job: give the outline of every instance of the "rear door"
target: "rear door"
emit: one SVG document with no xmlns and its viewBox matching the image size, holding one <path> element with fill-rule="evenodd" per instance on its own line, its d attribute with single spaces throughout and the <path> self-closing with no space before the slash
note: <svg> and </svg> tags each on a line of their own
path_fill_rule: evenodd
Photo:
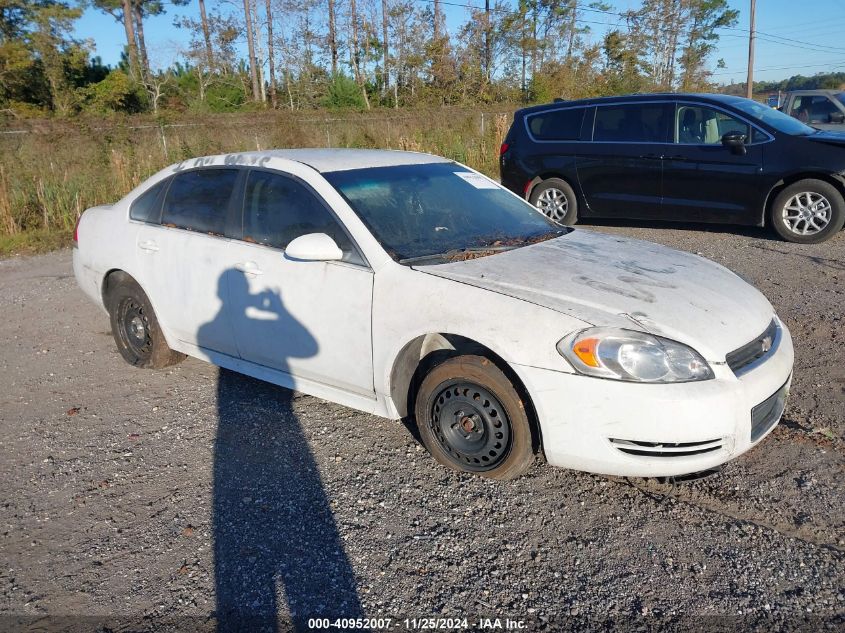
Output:
<svg viewBox="0 0 845 633">
<path fill-rule="evenodd" d="M 160 225 L 145 224 L 138 232 L 136 246 L 143 287 L 150 297 L 159 320 L 177 340 L 211 351 L 237 357 L 237 350 L 228 313 L 229 308 L 225 275 L 230 245 L 226 232 L 241 171 L 233 168 L 205 168 L 183 172 L 172 177 L 164 194 Z"/>
<path fill-rule="evenodd" d="M 668 102 L 644 102 L 596 105 L 592 131 L 592 141 L 579 144 L 577 167 L 578 179 L 588 207 L 582 215 L 587 216 L 643 218 L 659 217 L 662 191 L 662 156 L 668 143 L 672 108 Z"/>
<path fill-rule="evenodd" d="M 662 217 L 669 220 L 738 223 L 753 224 L 758 222 L 767 190 L 762 174 L 764 145 L 771 139 L 768 135 L 734 114 L 710 105 L 688 102 L 679 102 L 675 109 L 673 128 L 673 144 L 665 154 L 663 172 L 663 194 Z M 722 144 L 722 136 L 729 132 L 738 132 L 746 136 L 745 153 L 740 153 Z"/>
</svg>

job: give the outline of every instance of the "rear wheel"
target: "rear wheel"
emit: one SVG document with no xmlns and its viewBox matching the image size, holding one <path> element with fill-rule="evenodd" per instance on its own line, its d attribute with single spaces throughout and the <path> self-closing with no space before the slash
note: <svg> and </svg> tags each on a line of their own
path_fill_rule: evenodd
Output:
<svg viewBox="0 0 845 633">
<path fill-rule="evenodd" d="M 568 183 L 558 178 L 549 178 L 536 185 L 533 189 L 530 196 L 530 203 L 536 207 L 545 215 L 559 224 L 570 225 L 577 223 L 577 199 L 574 191 Z"/>
<path fill-rule="evenodd" d="M 185 355 L 174 351 L 168 346 L 148 298 L 138 284 L 128 276 L 119 280 L 110 287 L 107 298 L 107 307 L 109 312 L 112 331 L 118 350 L 124 359 L 131 365 L 143 368 L 163 368 L 177 363 L 184 359 Z"/>
<path fill-rule="evenodd" d="M 800 243 L 817 243 L 825 241 L 841 230 L 845 221 L 845 202 L 841 193 L 831 184 L 821 180 L 806 179 L 797 182 L 783 189 L 775 198 L 772 204 L 771 219 L 774 228 L 781 237 L 788 241 Z"/>
<path fill-rule="evenodd" d="M 440 463 L 455 470 L 476 473 L 485 477 L 497 479 L 509 479 L 517 477 L 527 471 L 533 461 L 532 433 L 525 406 L 510 380 L 487 358 L 476 356 L 459 356 L 447 360 L 430 371 L 423 380 L 416 397 L 415 416 L 420 436 L 431 455 Z"/>
</svg>

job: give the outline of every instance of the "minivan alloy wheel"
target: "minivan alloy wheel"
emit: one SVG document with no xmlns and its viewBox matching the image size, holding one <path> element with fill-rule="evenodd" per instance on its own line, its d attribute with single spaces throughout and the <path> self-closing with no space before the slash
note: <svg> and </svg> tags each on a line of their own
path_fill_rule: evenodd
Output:
<svg viewBox="0 0 845 633">
<path fill-rule="evenodd" d="M 784 206 L 782 210 L 782 217 L 785 225 L 794 233 L 800 235 L 813 235 L 825 229 L 831 220 L 832 214 L 832 205 L 826 197 L 816 192 L 800 192 L 791 197 Z"/>
<path fill-rule="evenodd" d="M 555 188 L 548 188 L 540 194 L 535 203 L 544 215 L 557 222 L 561 222 L 567 214 L 569 207 L 569 202 L 568 198 L 564 192 Z"/>
</svg>

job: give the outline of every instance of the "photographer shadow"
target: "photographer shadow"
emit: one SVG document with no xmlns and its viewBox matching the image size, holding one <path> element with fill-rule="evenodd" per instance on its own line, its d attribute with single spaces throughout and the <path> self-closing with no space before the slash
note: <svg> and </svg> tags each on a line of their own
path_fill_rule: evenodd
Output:
<svg viewBox="0 0 845 633">
<path fill-rule="evenodd" d="M 214 448 L 213 485 L 213 536 L 217 631 L 268 631 L 306 630 L 309 617 L 363 617 L 354 573 L 345 552 L 315 460 L 295 413 L 293 391 L 220 368 L 217 385 L 218 425 Z M 251 294 L 244 273 L 232 269 L 221 275 L 218 292 L 223 304 L 214 320 L 202 326 L 197 334 L 200 346 L 229 322 L 233 309 L 249 315 L 259 310 L 262 316 L 248 321 L 261 340 L 278 340 L 280 326 L 296 334 L 285 348 L 288 353 L 276 368 L 287 371 L 287 358 L 305 358 L 317 354 L 317 341 L 285 310 L 280 294 L 271 292 Z M 286 604 L 289 615 L 279 616 L 279 607 Z"/>
</svg>

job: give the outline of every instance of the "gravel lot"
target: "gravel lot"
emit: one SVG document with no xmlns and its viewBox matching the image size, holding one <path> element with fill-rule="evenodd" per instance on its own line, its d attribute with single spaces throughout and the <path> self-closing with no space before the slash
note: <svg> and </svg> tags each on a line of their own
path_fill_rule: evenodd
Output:
<svg viewBox="0 0 845 633">
<path fill-rule="evenodd" d="M 843 630 L 845 620 L 845 233 L 821 246 L 799 246 L 770 239 L 766 231 L 635 225 L 593 228 L 659 242 L 710 257 L 750 279 L 769 297 L 795 338 L 797 359 L 792 394 L 783 422 L 763 444 L 707 480 L 674 484 L 602 477 L 537 464 L 525 478 L 500 484 L 438 468 L 404 426 L 233 374 L 192 359 L 166 371 L 141 371 L 124 364 L 114 347 L 107 319 L 75 286 L 68 251 L 0 262 L 0 476 L 4 489 L 0 511 L 0 629 L 154 630 L 158 629 L 285 630 L 311 616 L 387 617 L 404 627 L 404 618 L 467 618 L 470 628 L 481 628 L 479 618 L 511 618 L 534 630 L 689 627 L 691 615 L 697 628 Z"/>
</svg>

